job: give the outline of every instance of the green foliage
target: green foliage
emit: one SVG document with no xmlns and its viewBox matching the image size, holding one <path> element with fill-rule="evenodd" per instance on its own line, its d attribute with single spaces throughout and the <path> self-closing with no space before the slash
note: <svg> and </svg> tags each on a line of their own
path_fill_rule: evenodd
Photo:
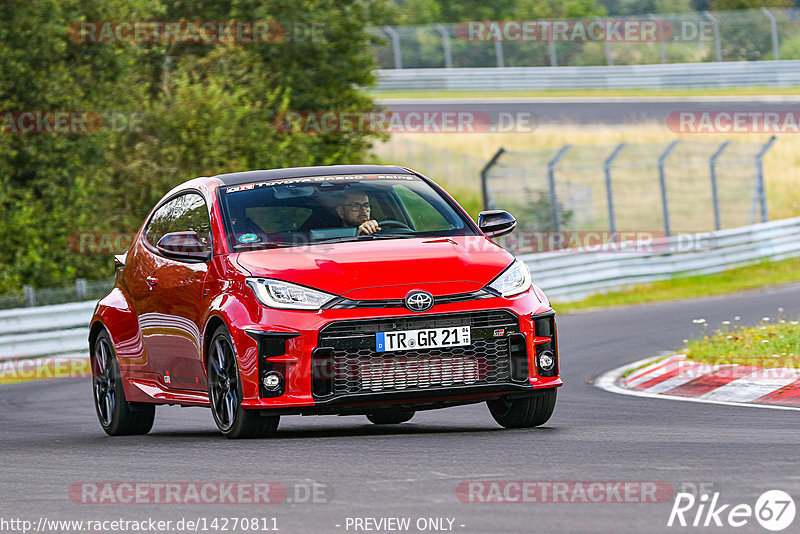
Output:
<svg viewBox="0 0 800 534">
<path fill-rule="evenodd" d="M 462 0 L 457 2 L 444 0 L 408 0 L 397 3 L 397 14 L 388 24 L 414 25 L 436 23 L 453 23 L 474 20 L 503 20 L 526 19 L 573 18 L 600 16 L 605 14 L 605 8 L 595 0 L 569 0 L 565 1 L 541 0 L 497 0 L 493 2 L 487 2 L 483 0 Z"/>
<path fill-rule="evenodd" d="M 66 246 L 70 235 L 80 232 L 135 232 L 153 204 L 174 186 L 192 177 L 240 170 L 286 166 L 362 162 L 373 136 L 361 134 L 292 134 L 279 127 L 280 114 L 288 110 L 371 110 L 372 100 L 363 91 L 373 83 L 370 27 L 387 17 L 383 0 L 277 0 L 266 3 L 252 0 L 214 0 L 202 3 L 135 0 L 28 0 L 0 4 L 0 111 L 51 110 L 88 111 L 138 120 L 118 129 L 106 127 L 94 133 L 54 134 L 0 133 L 0 184 L 4 193 L 0 199 L 0 293 L 18 289 L 23 283 L 39 287 L 69 283 L 76 277 L 107 278 L 112 269 L 109 256 L 80 255 Z M 157 43 L 83 43 L 70 40 L 69 25 L 81 21 L 185 20 L 190 21 L 278 21 L 286 30 L 286 38 L 277 42 L 225 44 Z"/>
</svg>

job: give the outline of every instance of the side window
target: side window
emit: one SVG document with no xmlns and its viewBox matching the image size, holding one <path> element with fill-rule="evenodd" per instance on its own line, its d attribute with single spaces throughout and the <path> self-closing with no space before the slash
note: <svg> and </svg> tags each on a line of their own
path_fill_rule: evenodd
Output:
<svg viewBox="0 0 800 534">
<path fill-rule="evenodd" d="M 145 232 L 145 238 L 149 244 L 155 247 L 159 240 L 167 233 L 193 231 L 197 232 L 205 249 L 211 252 L 211 233 L 210 222 L 206 205 L 204 199 L 196 193 L 187 193 L 171 200 L 159 208 L 154 214 Z"/>
<path fill-rule="evenodd" d="M 445 230 L 449 230 L 455 228 L 447 220 L 429 201 L 422 197 L 416 192 L 402 185 L 394 186 L 396 193 L 408 211 L 415 229 L 420 232 L 424 232 Z"/>
</svg>

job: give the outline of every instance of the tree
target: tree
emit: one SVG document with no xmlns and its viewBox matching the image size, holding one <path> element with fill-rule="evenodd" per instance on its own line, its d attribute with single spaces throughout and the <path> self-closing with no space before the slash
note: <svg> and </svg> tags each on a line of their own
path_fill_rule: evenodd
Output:
<svg viewBox="0 0 800 534">
<path fill-rule="evenodd" d="M 0 134 L 0 181 L 3 191 L 0 227 L 4 245 L 0 251 L 0 292 L 18 289 L 23 283 L 38 286 L 66 284 L 76 277 L 105 278 L 111 275 L 110 257 L 77 254 L 66 246 L 70 235 L 80 232 L 135 231 L 154 202 L 173 186 L 195 176 L 268 167 L 361 162 L 374 136 L 368 132 L 318 134 L 285 132 L 276 121 L 285 110 L 370 110 L 373 102 L 363 90 L 373 83 L 370 26 L 385 18 L 384 0 L 276 0 L 268 3 L 252 0 L 212 0 L 202 3 L 135 0 L 30 0 L 7 2 L 0 6 L 0 110 L 80 110 L 138 118 L 137 127 L 103 128 L 93 133 L 55 134 Z M 256 43 L 86 43 L 70 39 L 70 24 L 79 21 L 274 21 L 286 30 L 285 38 Z"/>
</svg>

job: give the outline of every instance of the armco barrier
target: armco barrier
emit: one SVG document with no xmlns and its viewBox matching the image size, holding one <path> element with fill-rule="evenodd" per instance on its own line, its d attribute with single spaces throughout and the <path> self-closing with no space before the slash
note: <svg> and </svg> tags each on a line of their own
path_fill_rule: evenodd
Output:
<svg viewBox="0 0 800 534">
<path fill-rule="evenodd" d="M 630 285 L 671 278 L 677 274 L 707 274 L 763 260 L 775 260 L 800 256 L 800 217 L 708 233 L 701 236 L 677 236 L 653 242 L 654 251 L 646 253 L 549 252 L 519 256 L 530 266 L 534 281 L 545 290 L 549 297 L 557 301 L 568 301 Z M 77 303 L 0 311 L 0 360 L 30 358 L 88 353 L 88 326 L 96 302 L 90 301 Z M 689 242 L 701 244 L 700 250 L 683 251 L 682 247 Z"/>
<path fill-rule="evenodd" d="M 672 278 L 676 275 L 708 274 L 765 260 L 777 260 L 800 256 L 800 217 L 702 234 L 701 240 L 694 236 L 676 236 L 653 241 L 653 252 L 585 252 L 567 251 L 532 254 L 520 256 L 530 268 L 534 282 L 544 289 L 549 298 L 558 301 L 574 301 L 593 294 L 611 291 L 627 286 Z M 699 247 L 689 251 L 681 250 L 686 243 L 700 243 Z"/>
<path fill-rule="evenodd" d="M 648 88 L 739 87 L 747 86 L 790 87 L 800 85 L 800 60 L 780 60 L 782 61 L 719 62 L 635 65 L 568 67 L 517 67 L 390 69 L 377 70 L 377 90 L 476 90 L 493 91 L 516 90 Z"/>
<path fill-rule="evenodd" d="M 88 301 L 48 306 L 4 310 L 0 311 L 0 360 L 32 358 L 46 356 L 58 356 L 70 354 L 88 354 L 88 327 L 97 301 Z"/>
</svg>

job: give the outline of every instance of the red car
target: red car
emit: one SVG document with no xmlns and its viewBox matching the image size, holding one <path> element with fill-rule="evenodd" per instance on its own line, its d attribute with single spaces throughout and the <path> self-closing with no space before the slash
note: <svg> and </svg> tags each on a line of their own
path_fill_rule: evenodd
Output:
<svg viewBox="0 0 800 534">
<path fill-rule="evenodd" d="M 493 418 L 505 428 L 543 425 L 552 414 L 560 381 L 554 312 L 543 292 L 532 283 L 528 267 L 490 239 L 511 232 L 517 223 L 509 213 L 497 210 L 481 212 L 477 226 L 449 195 L 424 175 L 402 167 L 361 165 L 296 168 L 245 172 L 193 179 L 173 189 L 153 208 L 125 256 L 118 256 L 115 288 L 97 304 L 89 332 L 96 412 L 103 428 L 109 435 L 144 434 L 152 428 L 156 405 L 209 406 L 221 434 L 233 438 L 274 435 L 281 415 L 361 414 L 377 425 L 408 422 L 417 411 L 486 401 Z"/>
</svg>

